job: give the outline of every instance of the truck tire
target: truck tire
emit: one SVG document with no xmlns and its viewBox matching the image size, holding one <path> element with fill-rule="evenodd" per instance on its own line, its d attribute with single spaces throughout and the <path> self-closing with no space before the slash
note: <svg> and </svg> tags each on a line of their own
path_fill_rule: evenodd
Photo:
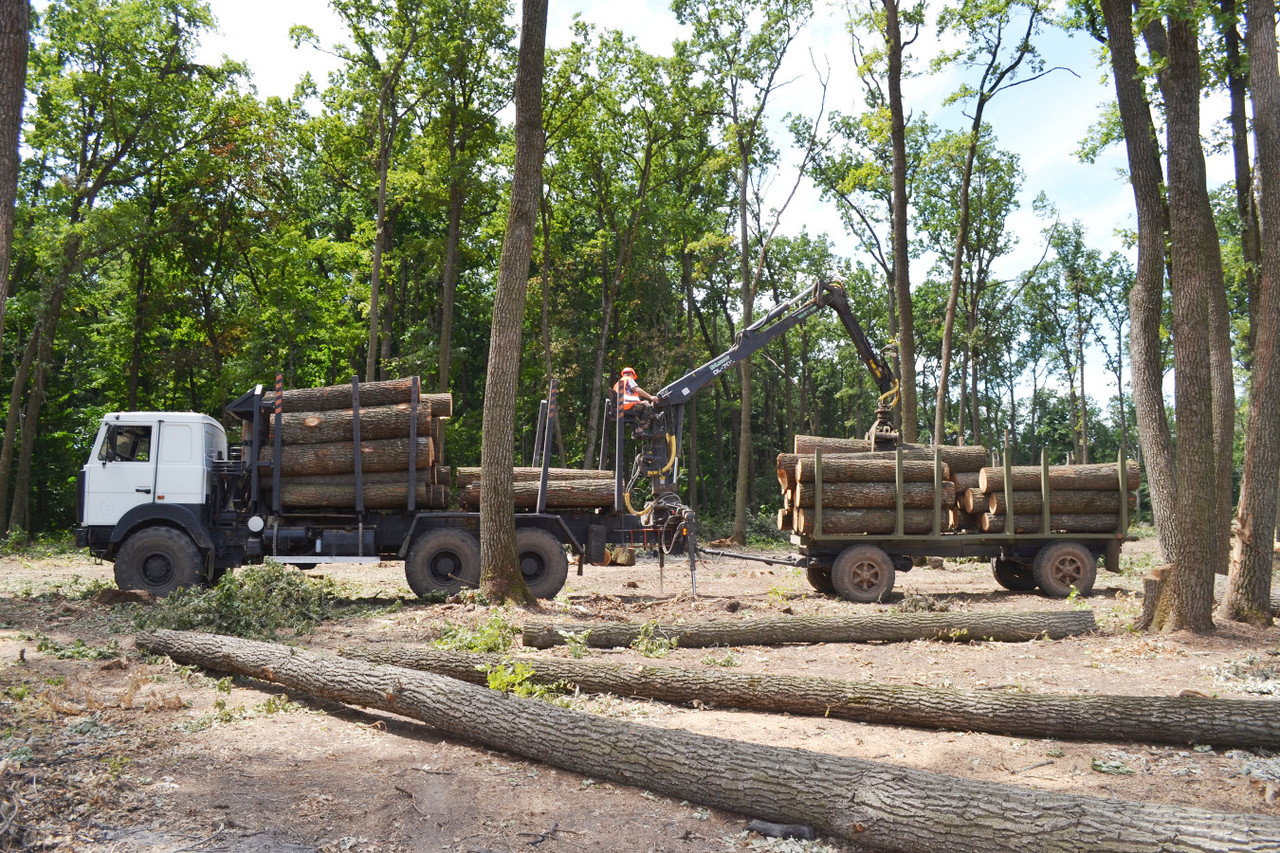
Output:
<svg viewBox="0 0 1280 853">
<path fill-rule="evenodd" d="M 535 597 L 545 599 L 554 598 L 565 584 L 568 572 L 568 563 L 565 549 L 559 540 L 547 531 L 535 528 L 524 528 L 516 530 L 516 548 L 521 571 L 526 584 Z"/>
<path fill-rule="evenodd" d="M 997 557 L 993 559 L 993 576 L 997 583 L 1004 588 L 1011 591 L 1025 592 L 1036 589 L 1037 583 L 1033 571 L 1030 567 L 1015 560 L 1010 560 Z"/>
<path fill-rule="evenodd" d="M 1036 555 L 1033 570 L 1035 580 L 1044 594 L 1054 598 L 1067 598 L 1074 586 L 1080 596 L 1088 596 L 1092 591 L 1096 578 L 1097 556 L 1081 543 L 1070 541 L 1061 541 L 1045 545 Z"/>
<path fill-rule="evenodd" d="M 412 591 L 421 598 L 434 593 L 454 594 L 465 588 L 478 588 L 480 576 L 480 547 L 476 538 L 464 530 L 443 528 L 428 531 L 417 537 L 410 547 L 405 560 L 406 579 Z"/>
<path fill-rule="evenodd" d="M 855 545 L 844 549 L 835 560 L 831 575 L 835 590 L 845 599 L 858 603 L 878 603 L 885 599 L 894 586 L 896 573 L 893 562 L 885 551 L 875 546 L 867 545 Z"/>
<path fill-rule="evenodd" d="M 179 589 L 204 585 L 202 554 L 190 537 L 184 532 L 172 527 L 157 526 L 144 528 L 130 535 L 118 550 L 114 564 L 114 574 L 117 585 L 121 590 L 145 590 L 158 597 L 164 597 Z"/>
<path fill-rule="evenodd" d="M 831 594 L 836 592 L 832 577 L 832 571 L 831 566 L 811 564 L 805 568 L 808 582 L 816 591 L 825 594 Z"/>
</svg>

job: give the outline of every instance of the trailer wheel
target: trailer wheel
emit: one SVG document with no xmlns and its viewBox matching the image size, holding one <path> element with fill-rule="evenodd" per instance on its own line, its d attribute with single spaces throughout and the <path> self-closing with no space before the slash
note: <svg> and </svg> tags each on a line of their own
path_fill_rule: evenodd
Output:
<svg viewBox="0 0 1280 853">
<path fill-rule="evenodd" d="M 1073 586 L 1081 597 L 1091 594 L 1096 579 L 1097 557 L 1086 547 L 1076 542 L 1062 541 L 1047 545 L 1040 549 L 1035 559 L 1033 570 L 1035 580 L 1044 594 L 1056 598 L 1067 598 Z"/>
<path fill-rule="evenodd" d="M 480 576 L 480 547 L 475 537 L 463 530 L 443 528 L 425 532 L 414 540 L 406 556 L 405 563 L 406 579 L 413 592 L 421 598 L 434 593 L 454 594 L 465 588 L 478 588 Z"/>
<path fill-rule="evenodd" d="M 806 569 L 807 581 L 817 591 L 824 594 L 833 594 L 836 590 L 832 578 L 832 570 L 831 566 L 811 564 Z"/>
<path fill-rule="evenodd" d="M 114 574 L 117 585 L 121 590 L 145 590 L 158 597 L 164 597 L 179 589 L 204 585 L 203 561 L 199 550 L 190 537 L 178 529 L 160 526 L 144 528 L 130 535 L 118 550 L 114 564 Z"/>
<path fill-rule="evenodd" d="M 559 540 L 547 531 L 535 528 L 521 528 L 516 531 L 516 548 L 522 575 L 531 592 L 536 598 L 551 599 L 562 589 L 567 579 L 568 563 L 565 549 Z"/>
<path fill-rule="evenodd" d="M 836 559 L 831 574 L 835 590 L 845 599 L 859 603 L 876 603 L 882 601 L 893 588 L 895 581 L 895 568 L 888 554 L 878 547 L 869 545 L 856 545 L 844 549 Z"/>
<path fill-rule="evenodd" d="M 998 558 L 993 558 L 993 576 L 997 583 L 1004 588 L 1011 591 L 1025 592 L 1034 590 L 1037 586 L 1037 582 L 1031 568 L 1017 561 Z"/>
</svg>

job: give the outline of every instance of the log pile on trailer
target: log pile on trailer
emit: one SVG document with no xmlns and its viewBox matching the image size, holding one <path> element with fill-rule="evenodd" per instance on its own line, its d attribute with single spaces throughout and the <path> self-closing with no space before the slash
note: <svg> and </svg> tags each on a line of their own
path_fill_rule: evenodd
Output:
<svg viewBox="0 0 1280 853">
<path fill-rule="evenodd" d="M 616 480 L 613 471 L 549 468 L 545 505 L 548 510 L 577 510 L 613 507 Z M 513 470 L 515 509 L 532 509 L 536 507 L 542 469 L 537 467 L 518 467 Z M 471 509 L 478 508 L 480 499 L 480 467 L 460 467 L 457 471 L 457 484 L 461 505 Z"/>
<path fill-rule="evenodd" d="M 979 513 L 979 528 L 985 532 L 1005 532 L 1008 500 L 1012 501 L 1014 533 L 1039 532 L 1043 531 L 1045 500 L 1047 494 L 1049 532 L 1121 532 L 1121 503 L 1126 503 L 1128 511 L 1135 508 L 1140 475 L 1137 463 L 1129 459 L 1125 466 L 1125 484 L 1122 492 L 1116 465 L 1111 464 L 1047 466 L 1047 483 L 1041 466 L 1016 466 L 1010 469 L 1012 473 L 1007 500 L 1003 467 L 987 467 L 980 472 L 978 487 L 964 493 L 965 505 L 973 507 L 972 512 Z"/>
</svg>

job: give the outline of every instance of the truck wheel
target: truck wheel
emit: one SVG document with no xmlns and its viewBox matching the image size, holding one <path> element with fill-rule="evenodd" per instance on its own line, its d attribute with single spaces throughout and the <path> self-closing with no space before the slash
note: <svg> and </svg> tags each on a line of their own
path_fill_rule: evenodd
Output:
<svg viewBox="0 0 1280 853">
<path fill-rule="evenodd" d="M 179 589 L 197 586 L 204 584 L 202 557 L 199 550 L 189 536 L 177 529 L 169 527 L 149 527 L 133 533 L 118 550 L 114 564 L 114 574 L 117 585 L 121 590 L 145 590 L 158 597 L 164 597 Z"/>
<path fill-rule="evenodd" d="M 888 554 L 878 547 L 867 545 L 856 545 L 844 549 L 836 559 L 831 574 L 835 590 L 847 600 L 859 603 L 876 603 L 882 601 L 893 588 L 895 581 L 895 568 Z"/>
<path fill-rule="evenodd" d="M 405 558 L 405 571 L 408 584 L 414 593 L 420 597 L 435 593 L 455 594 L 465 588 L 478 588 L 480 576 L 480 547 L 475 537 L 463 530 L 443 528 L 425 532 L 414 540 Z"/>
<path fill-rule="evenodd" d="M 1041 548 L 1035 559 L 1033 570 L 1034 577 L 1043 594 L 1056 598 L 1067 598 L 1074 586 L 1081 597 L 1091 594 L 1096 579 L 1097 557 L 1086 547 L 1076 542 L 1064 541 L 1052 543 Z"/>
<path fill-rule="evenodd" d="M 997 583 L 1007 590 L 1022 592 L 1036 590 L 1037 582 L 1031 568 L 1014 560 L 998 558 L 993 558 L 993 576 Z"/>
<path fill-rule="evenodd" d="M 516 530 L 516 548 L 521 571 L 526 584 L 536 598 L 553 599 L 563 587 L 567 579 L 568 563 L 565 549 L 559 540 L 547 531 L 535 528 L 524 528 Z"/>
<path fill-rule="evenodd" d="M 813 589 L 824 594 L 833 594 L 836 590 L 832 578 L 832 570 L 830 566 L 811 564 L 806 569 L 807 580 Z"/>
</svg>

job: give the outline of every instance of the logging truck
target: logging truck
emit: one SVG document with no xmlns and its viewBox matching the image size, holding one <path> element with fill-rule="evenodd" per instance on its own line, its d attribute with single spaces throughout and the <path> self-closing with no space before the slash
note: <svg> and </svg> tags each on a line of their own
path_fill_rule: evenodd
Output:
<svg viewBox="0 0 1280 853">
<path fill-rule="evenodd" d="M 480 572 L 479 511 L 450 511 L 450 469 L 441 464 L 442 419 L 452 413 L 449 395 L 421 395 L 418 378 L 284 391 L 278 376 L 274 394 L 257 386 L 226 406 L 226 413 L 241 423 L 240 441 L 230 441 L 221 422 L 193 412 L 116 412 L 103 417 L 89 458 L 78 474 L 76 545 L 113 564 L 117 586 L 163 596 L 180 588 L 215 583 L 227 570 L 268 559 L 298 566 L 404 560 L 407 583 L 419 597 L 478 586 Z M 620 510 L 613 500 L 613 481 L 606 482 L 608 505 L 549 507 L 545 456 L 526 511 L 516 512 L 516 544 L 522 575 L 536 597 L 553 598 L 566 582 L 569 552 L 582 562 L 604 563 L 610 546 L 660 547 L 663 554 L 685 550 L 690 526 L 681 515 L 664 514 L 659 527 L 652 516 Z M 540 433 L 550 436 L 544 415 Z"/>
</svg>

